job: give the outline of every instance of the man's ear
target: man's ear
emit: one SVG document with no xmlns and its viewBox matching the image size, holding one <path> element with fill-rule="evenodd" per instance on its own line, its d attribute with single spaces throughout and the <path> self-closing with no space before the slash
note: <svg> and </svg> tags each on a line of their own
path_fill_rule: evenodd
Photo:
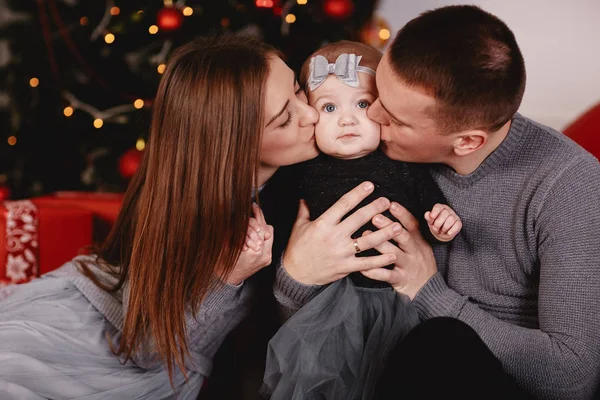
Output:
<svg viewBox="0 0 600 400">
<path fill-rule="evenodd" d="M 454 141 L 454 153 L 458 156 L 465 156 L 481 148 L 487 143 L 488 139 L 488 134 L 481 130 L 473 130 L 469 131 L 463 132 L 457 135 Z"/>
</svg>

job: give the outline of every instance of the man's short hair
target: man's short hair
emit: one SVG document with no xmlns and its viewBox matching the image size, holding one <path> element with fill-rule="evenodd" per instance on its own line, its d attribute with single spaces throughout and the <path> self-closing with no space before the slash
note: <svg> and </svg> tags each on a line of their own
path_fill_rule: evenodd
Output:
<svg viewBox="0 0 600 400">
<path fill-rule="evenodd" d="M 436 122 L 439 130 L 448 133 L 471 129 L 480 129 L 492 132 L 497 130 L 510 120 L 519 107 L 524 93 L 526 77 L 523 57 L 512 32 L 505 23 L 493 15 L 475 6 L 448 6 L 425 12 L 409 22 L 399 31 L 390 47 L 389 61 L 395 74 L 403 83 L 424 91 L 436 99 L 437 105 L 429 110 L 430 115 Z"/>
</svg>

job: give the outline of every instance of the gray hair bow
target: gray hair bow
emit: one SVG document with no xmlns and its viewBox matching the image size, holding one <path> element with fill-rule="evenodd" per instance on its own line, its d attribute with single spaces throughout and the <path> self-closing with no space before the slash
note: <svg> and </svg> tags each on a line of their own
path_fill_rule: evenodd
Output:
<svg viewBox="0 0 600 400">
<path fill-rule="evenodd" d="M 317 89 L 327 78 L 329 74 L 333 74 L 342 82 L 352 87 L 358 87 L 359 82 L 357 73 L 360 72 L 368 73 L 374 76 L 376 72 L 372 69 L 358 65 L 362 57 L 355 54 L 347 54 L 345 53 L 338 56 L 334 64 L 330 64 L 324 56 L 318 55 L 311 58 L 309 68 L 309 77 L 307 83 L 310 91 Z"/>
</svg>

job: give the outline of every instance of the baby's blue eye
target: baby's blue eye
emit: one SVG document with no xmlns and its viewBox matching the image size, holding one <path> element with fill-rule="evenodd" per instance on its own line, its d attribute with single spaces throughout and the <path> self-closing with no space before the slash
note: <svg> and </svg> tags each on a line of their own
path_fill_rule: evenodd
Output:
<svg viewBox="0 0 600 400">
<path fill-rule="evenodd" d="M 357 104 L 358 108 L 362 108 L 363 109 L 367 108 L 371 105 L 370 104 L 367 100 L 361 100 L 357 102 Z"/>
<path fill-rule="evenodd" d="M 332 103 L 328 103 L 323 106 L 323 110 L 328 113 L 334 112 L 336 110 L 336 106 L 333 104 Z"/>
</svg>

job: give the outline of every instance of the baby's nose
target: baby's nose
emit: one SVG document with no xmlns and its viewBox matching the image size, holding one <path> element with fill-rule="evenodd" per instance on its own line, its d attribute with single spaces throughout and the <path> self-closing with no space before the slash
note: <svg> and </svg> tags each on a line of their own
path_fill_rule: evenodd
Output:
<svg viewBox="0 0 600 400">
<path fill-rule="evenodd" d="M 339 125 L 342 126 L 351 126 L 356 124 L 357 123 L 357 119 L 351 114 L 347 115 L 345 115 L 339 119 Z"/>
</svg>

